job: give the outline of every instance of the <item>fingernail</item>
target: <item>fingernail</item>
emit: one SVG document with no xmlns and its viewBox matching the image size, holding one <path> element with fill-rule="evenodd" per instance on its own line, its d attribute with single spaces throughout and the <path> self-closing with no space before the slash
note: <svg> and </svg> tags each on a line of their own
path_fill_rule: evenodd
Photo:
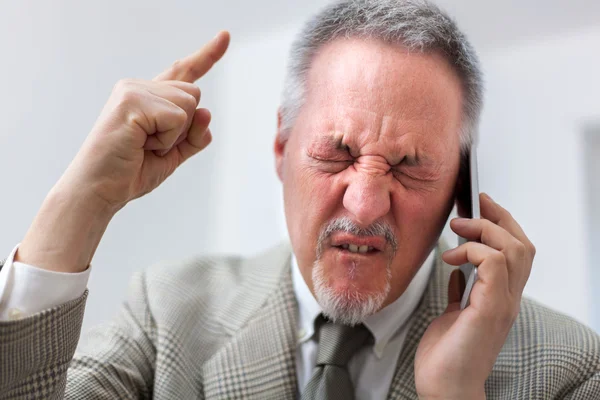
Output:
<svg viewBox="0 0 600 400">
<path fill-rule="evenodd" d="M 446 255 L 450 255 L 457 250 L 455 249 L 457 248 L 451 248 L 453 249 L 449 249 L 443 252 L 445 253 L 442 254 Z"/>
<path fill-rule="evenodd" d="M 453 220 L 453 224 L 458 227 L 461 227 L 466 225 L 468 221 L 468 219 L 464 218 L 456 218 Z"/>
<path fill-rule="evenodd" d="M 488 200 L 494 203 L 496 202 L 491 198 L 491 196 L 489 194 L 485 193 L 482 194 L 486 197 L 487 197 Z"/>
</svg>

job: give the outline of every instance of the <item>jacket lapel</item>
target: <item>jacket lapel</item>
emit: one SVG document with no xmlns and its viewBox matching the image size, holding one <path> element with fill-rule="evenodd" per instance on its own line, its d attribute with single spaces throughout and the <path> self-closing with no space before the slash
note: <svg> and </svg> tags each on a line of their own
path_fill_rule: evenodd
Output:
<svg viewBox="0 0 600 400">
<path fill-rule="evenodd" d="M 415 354 L 421 338 L 427 328 L 436 317 L 443 313 L 447 305 L 447 290 L 450 270 L 446 265 L 441 258 L 441 254 L 448 248 L 444 241 L 440 240 L 436 252 L 436 257 L 435 266 L 432 272 L 427 289 L 417 309 L 414 313 L 410 320 L 410 327 L 398 361 L 395 373 L 388 394 L 388 400 L 405 399 L 418 399 L 415 386 L 414 367 Z"/>
<path fill-rule="evenodd" d="M 227 344 L 223 347 L 203 366 L 204 390 L 207 399 L 274 399 L 295 398 L 297 394 L 297 386 L 295 361 L 296 347 L 297 305 L 292 285 L 289 252 L 282 272 L 280 283 L 264 304 L 245 326 L 241 328 Z"/>
<path fill-rule="evenodd" d="M 296 346 L 296 335 L 298 308 L 292 285 L 290 261 L 288 251 L 277 288 L 268 298 L 264 305 L 203 367 L 204 385 L 204 392 L 207 399 L 289 399 L 296 398 L 298 393 L 295 362 Z M 446 296 L 450 269 L 441 259 L 441 255 L 449 246 L 442 240 L 438 244 L 435 265 L 426 291 L 417 309 L 409 321 L 410 327 L 397 364 L 388 395 L 388 399 L 417 399 L 414 377 L 414 358 L 420 340 L 430 323 L 445 310 L 448 301 Z"/>
</svg>

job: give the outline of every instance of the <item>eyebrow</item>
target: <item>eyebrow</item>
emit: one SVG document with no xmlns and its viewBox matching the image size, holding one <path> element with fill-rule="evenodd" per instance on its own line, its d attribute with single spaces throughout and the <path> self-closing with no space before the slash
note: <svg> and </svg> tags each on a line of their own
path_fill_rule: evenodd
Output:
<svg viewBox="0 0 600 400">
<path fill-rule="evenodd" d="M 341 136 L 326 135 L 322 136 L 310 144 L 309 148 L 316 149 L 324 149 L 345 150 L 349 150 L 349 146 L 342 143 L 343 137 Z"/>
<path fill-rule="evenodd" d="M 409 166 L 430 166 L 436 163 L 435 162 L 430 156 L 419 151 L 415 151 L 415 153 L 406 156 L 406 160 Z"/>
<path fill-rule="evenodd" d="M 349 146 L 342 144 L 343 137 L 341 136 L 325 135 L 327 136 L 322 137 L 325 144 L 335 148 L 335 149 L 340 150 L 344 150 Z"/>
</svg>

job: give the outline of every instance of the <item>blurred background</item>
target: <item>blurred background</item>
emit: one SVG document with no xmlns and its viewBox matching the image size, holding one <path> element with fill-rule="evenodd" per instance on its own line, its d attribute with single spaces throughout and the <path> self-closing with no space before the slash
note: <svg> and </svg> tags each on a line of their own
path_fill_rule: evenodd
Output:
<svg viewBox="0 0 600 400">
<path fill-rule="evenodd" d="M 154 193 L 135 201 L 118 213 L 109 227 L 93 261 L 84 329 L 112 317 L 123 300 L 131 273 L 163 260 L 176 260 L 200 253 L 255 254 L 286 238 L 279 180 L 275 176 L 272 146 L 276 128 L 276 117 L 289 47 L 302 22 L 327 2 L 323 0 L 283 1 L 279 0 L 161 1 L 151 0 L 86 2 L 57 0 L 50 2 L 28 1 L 0 1 L 0 165 L 0 258 L 5 257 L 22 238 L 46 194 L 61 175 L 85 139 L 117 79 L 128 77 L 150 79 L 177 59 L 199 48 L 221 29 L 231 30 L 232 44 L 224 59 L 200 82 L 203 106 L 212 110 L 213 145 L 185 164 Z M 462 1 L 438 0 L 468 35 L 480 55 L 487 85 L 479 151 L 480 187 L 510 210 L 539 250 L 525 294 L 600 331 L 600 2 L 593 0 L 546 0 Z"/>
</svg>

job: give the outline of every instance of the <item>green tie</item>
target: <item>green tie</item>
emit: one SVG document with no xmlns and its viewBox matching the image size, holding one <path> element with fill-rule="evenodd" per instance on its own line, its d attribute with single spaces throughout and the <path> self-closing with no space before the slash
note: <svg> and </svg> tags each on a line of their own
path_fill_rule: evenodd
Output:
<svg viewBox="0 0 600 400">
<path fill-rule="evenodd" d="M 371 334 L 363 324 L 352 327 L 327 321 L 322 322 L 319 331 L 319 342 L 316 366 L 311 379 L 302 393 L 301 400 L 351 400 L 355 398 L 354 390 L 347 367 L 347 363 L 358 350 L 365 345 Z"/>
</svg>

